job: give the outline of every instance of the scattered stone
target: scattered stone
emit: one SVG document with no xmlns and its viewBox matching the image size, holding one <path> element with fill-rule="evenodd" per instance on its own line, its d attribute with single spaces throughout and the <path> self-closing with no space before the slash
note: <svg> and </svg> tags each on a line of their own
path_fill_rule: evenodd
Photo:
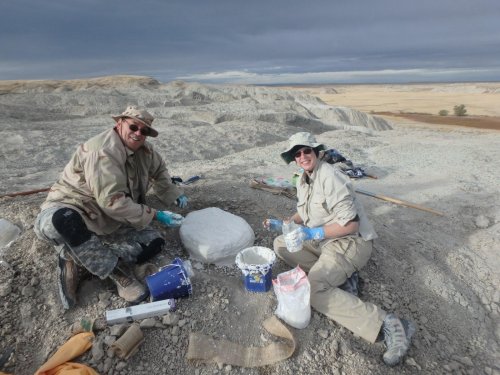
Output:
<svg viewBox="0 0 500 375">
<path fill-rule="evenodd" d="M 448 342 L 448 340 L 446 336 L 442 334 L 438 334 L 438 337 L 440 341 L 443 341 Z"/>
<path fill-rule="evenodd" d="M 490 226 L 490 222 L 489 218 L 483 215 L 480 215 L 475 218 L 475 224 L 477 228 L 484 229 L 488 228 Z"/>
<path fill-rule="evenodd" d="M 179 334 L 180 329 L 179 328 L 178 326 L 173 326 L 175 327 L 172 327 L 171 331 L 171 335 L 174 336 L 178 336 Z"/>
<path fill-rule="evenodd" d="M 5 297 L 12 293 L 12 287 L 10 283 L 4 283 L 0 285 L 0 297 Z"/>
<path fill-rule="evenodd" d="M 111 293 L 107 291 L 105 292 L 103 292 L 99 293 L 98 297 L 99 301 L 108 302 L 109 302 L 111 297 L 112 297 L 112 293 Z"/>
<path fill-rule="evenodd" d="M 328 331 L 323 329 L 319 329 L 317 332 L 319 336 L 323 338 L 323 339 L 327 339 L 329 335 L 329 332 Z"/>
<path fill-rule="evenodd" d="M 112 348 L 108 348 L 106 351 L 106 356 L 109 358 L 114 358 L 115 356 L 115 352 Z"/>
<path fill-rule="evenodd" d="M 119 361 L 115 367 L 116 370 L 119 371 L 120 371 L 126 368 L 127 367 L 127 363 L 123 361 Z"/>
<path fill-rule="evenodd" d="M 105 336 L 103 340 L 104 344 L 108 347 L 109 347 L 116 341 L 116 337 L 109 335 L 110 336 Z"/>
<path fill-rule="evenodd" d="M 113 336 L 118 337 L 124 334 L 127 329 L 128 329 L 128 325 L 126 324 L 117 324 L 119 325 L 114 325 L 110 327 L 110 334 Z"/>
<path fill-rule="evenodd" d="M 336 339 L 334 339 L 331 343 L 331 348 L 332 352 L 337 353 L 339 352 L 339 341 Z"/>
<path fill-rule="evenodd" d="M 452 355 L 452 357 L 451 357 L 453 360 L 462 364 L 469 367 L 474 367 L 474 364 L 470 358 L 466 356 L 461 357 L 457 355 Z"/>
<path fill-rule="evenodd" d="M 405 363 L 410 366 L 415 367 L 420 371 L 421 370 L 421 366 L 417 364 L 415 360 L 413 358 L 409 357 L 405 360 Z"/>
<path fill-rule="evenodd" d="M 109 374 L 111 368 L 113 363 L 112 359 L 108 357 L 109 358 L 105 358 L 102 373 L 105 374 Z"/>
<path fill-rule="evenodd" d="M 99 338 L 95 340 L 92 346 L 91 352 L 92 354 L 92 358 L 95 363 L 99 362 L 105 355 L 103 347 L 103 340 Z"/>
<path fill-rule="evenodd" d="M 31 297 L 35 294 L 35 290 L 31 285 L 27 285 L 22 288 L 21 293 L 24 297 Z"/>
<path fill-rule="evenodd" d="M 177 324 L 179 322 L 179 318 L 177 314 L 171 313 L 167 313 L 169 314 L 164 315 L 162 319 L 162 323 L 165 325 L 169 326 L 173 326 Z"/>
<path fill-rule="evenodd" d="M 140 323 L 140 328 L 144 328 L 146 329 L 155 327 L 157 322 L 156 321 L 154 318 L 149 318 L 142 320 Z"/>
</svg>

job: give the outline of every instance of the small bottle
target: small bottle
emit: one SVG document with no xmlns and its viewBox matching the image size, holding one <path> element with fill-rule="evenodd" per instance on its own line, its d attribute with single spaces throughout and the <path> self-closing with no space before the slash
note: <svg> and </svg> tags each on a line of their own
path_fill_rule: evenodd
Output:
<svg viewBox="0 0 500 375">
<path fill-rule="evenodd" d="M 184 262 L 183 260 L 183 265 L 184 269 L 186 272 L 188 278 L 190 278 L 194 276 L 194 273 L 192 265 L 190 261 L 191 260 L 185 260 Z"/>
<path fill-rule="evenodd" d="M 302 250 L 303 241 L 298 239 L 299 229 L 300 226 L 292 220 L 288 221 L 284 221 L 283 224 L 282 229 L 286 246 L 289 252 L 296 252 Z"/>
</svg>

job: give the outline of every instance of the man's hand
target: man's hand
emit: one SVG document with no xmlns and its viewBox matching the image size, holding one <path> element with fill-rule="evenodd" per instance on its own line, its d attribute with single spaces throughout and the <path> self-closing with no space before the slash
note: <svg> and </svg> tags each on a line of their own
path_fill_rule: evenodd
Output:
<svg viewBox="0 0 500 375">
<path fill-rule="evenodd" d="M 183 208 L 187 207 L 188 203 L 188 199 L 186 195 L 183 194 L 176 199 L 176 204 L 179 208 Z"/>
<path fill-rule="evenodd" d="M 177 227 L 181 225 L 184 219 L 182 215 L 178 214 L 168 211 L 157 211 L 156 214 L 156 219 L 162 223 L 163 224 L 169 227 Z"/>
<path fill-rule="evenodd" d="M 282 232 L 282 228 L 283 222 L 282 220 L 267 218 L 269 219 L 264 220 L 263 225 L 266 230 L 273 232 L 277 232 L 281 233 Z"/>
</svg>

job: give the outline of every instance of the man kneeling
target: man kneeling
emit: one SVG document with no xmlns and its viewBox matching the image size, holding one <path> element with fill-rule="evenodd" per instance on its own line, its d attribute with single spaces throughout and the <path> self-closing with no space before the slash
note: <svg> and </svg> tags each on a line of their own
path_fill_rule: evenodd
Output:
<svg viewBox="0 0 500 375">
<path fill-rule="evenodd" d="M 156 137 L 159 133 L 152 127 L 153 117 L 145 110 L 130 105 L 122 114 L 113 117 L 116 126 L 97 135 L 78 147 L 58 180 L 52 187 L 35 222 L 35 231 L 38 237 L 53 244 L 58 254 L 58 280 L 63 308 L 68 309 L 76 304 L 76 292 L 79 280 L 78 269 L 83 268 L 102 279 L 109 278 L 116 284 L 119 296 L 131 303 L 139 303 L 149 295 L 148 289 L 135 278 L 131 265 L 144 262 L 160 252 L 166 246 L 160 232 L 150 226 L 153 218 L 170 227 L 180 226 L 183 216 L 167 211 L 158 211 L 146 205 L 145 196 L 150 187 L 158 198 L 165 204 L 175 203 L 182 208 L 187 207 L 188 199 L 172 181 L 165 164 L 161 157 L 146 140 L 147 136 Z"/>
</svg>

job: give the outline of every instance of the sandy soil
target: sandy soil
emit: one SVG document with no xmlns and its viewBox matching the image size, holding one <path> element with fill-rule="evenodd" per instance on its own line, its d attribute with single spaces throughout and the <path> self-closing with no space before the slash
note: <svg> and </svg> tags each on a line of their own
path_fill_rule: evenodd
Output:
<svg viewBox="0 0 500 375">
<path fill-rule="evenodd" d="M 500 374 L 499 263 L 498 248 L 500 241 L 499 169 L 495 167 L 500 157 L 500 136 L 497 131 L 423 125 L 411 120 L 370 116 L 370 111 L 435 113 L 463 102 L 471 115 L 499 116 L 497 84 L 354 86 L 313 87 L 326 95 L 307 89 L 204 85 L 173 82 L 165 85 L 143 77 L 69 82 L 0 82 L 0 194 L 48 187 L 55 180 L 77 145 L 91 136 L 112 126 L 111 114 L 119 113 L 130 102 L 148 107 L 155 116 L 160 136 L 151 141 L 168 163 L 171 173 L 185 178 L 201 174 L 204 178 L 186 189 L 192 204 L 181 214 L 207 207 L 218 207 L 244 218 L 255 231 L 256 245 L 272 247 L 273 236 L 261 228 L 262 219 L 271 216 L 283 217 L 293 212 L 295 200 L 248 187 L 251 178 L 265 176 L 292 178 L 295 166 L 285 166 L 278 156 L 290 134 L 303 130 L 313 132 L 321 142 L 337 150 L 378 179 L 353 180 L 354 187 L 412 202 L 443 212 L 442 216 L 360 195 L 379 235 L 373 257 L 362 273 L 362 297 L 415 322 L 419 327 L 405 363 L 389 369 L 382 363 L 383 344 L 369 344 L 316 312 L 306 330 L 291 329 L 298 344 L 294 355 L 287 360 L 260 368 L 240 368 L 235 366 L 191 363 L 185 357 L 190 332 L 200 332 L 244 345 L 265 346 L 273 339 L 262 329 L 262 322 L 273 314 L 277 302 L 274 293 L 250 293 L 244 289 L 237 266 L 218 267 L 196 262 L 192 297 L 178 300 L 176 313 L 140 322 L 146 338 L 138 353 L 127 361 L 114 357 L 109 348 L 118 335 L 109 327 L 97 332 L 93 348 L 78 359 L 103 374 L 427 374 L 445 373 L 468 374 Z M 15 242 L 2 250 L 0 281 L 1 352 L 15 350 L 2 370 L 17 374 L 32 374 L 68 337 L 70 324 L 84 316 L 103 317 L 106 310 L 126 306 L 115 294 L 112 283 L 91 278 L 81 281 L 78 307 L 66 312 L 60 306 L 56 285 L 56 257 L 50 245 L 36 239 L 32 225 L 46 194 L 0 198 L 0 215 L 23 230 Z M 169 248 L 153 261 L 158 265 L 168 264 L 174 257 L 189 258 L 175 229 L 163 229 Z M 273 274 L 289 269 L 280 261 L 274 266 Z M 164 208 L 151 196 L 150 205 L 160 208 Z"/>
</svg>

